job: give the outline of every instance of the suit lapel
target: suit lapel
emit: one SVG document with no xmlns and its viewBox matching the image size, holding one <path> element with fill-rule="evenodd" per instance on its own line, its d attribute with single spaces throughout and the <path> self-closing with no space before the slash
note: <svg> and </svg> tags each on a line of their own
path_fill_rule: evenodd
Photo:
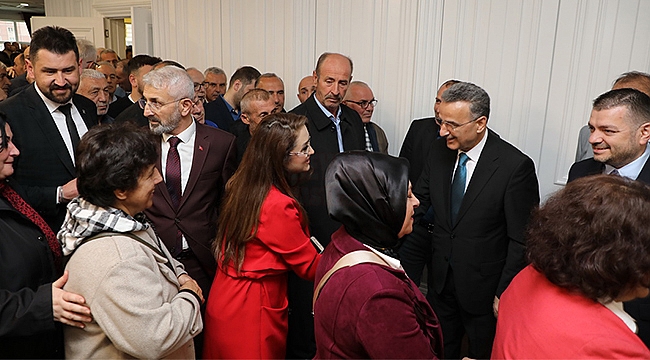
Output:
<svg viewBox="0 0 650 360">
<path fill-rule="evenodd" d="M 193 159 L 189 178 L 179 204 L 179 209 L 183 206 L 196 184 L 201 173 L 205 162 L 207 158 L 207 154 L 209 150 L 210 143 L 208 140 L 209 135 L 204 132 L 202 125 L 197 124 L 196 129 Z"/>
<path fill-rule="evenodd" d="M 495 133 L 489 132 L 487 140 L 471 178 L 461 204 L 457 218 L 456 226 L 484 188 L 498 168 L 499 150 L 498 152 L 497 136 Z"/>
<path fill-rule="evenodd" d="M 646 162 L 643 167 L 636 180 L 643 182 L 647 184 L 650 184 L 650 159 L 645 161 Z"/>
<path fill-rule="evenodd" d="M 40 128 L 47 140 L 70 174 L 74 177 L 75 175 L 75 168 L 65 143 L 54 121 L 45 104 L 38 94 L 35 89 L 35 84 L 24 91 L 26 98 L 25 98 L 27 106 L 33 109 L 35 113 L 35 118 Z"/>
<path fill-rule="evenodd" d="M 443 210 L 441 213 L 446 215 L 446 222 L 451 230 L 452 226 L 451 221 L 451 207 L 450 203 L 451 191 L 451 184 L 457 155 L 457 151 L 450 150 L 446 146 L 446 142 L 444 139 L 438 140 L 443 142 L 442 146 L 444 147 L 442 152 L 441 163 L 439 167 L 442 171 L 436 171 L 439 177 L 437 183 L 442 188 L 436 192 L 432 192 L 432 194 L 443 194 Z M 436 216 L 438 216 L 438 212 L 436 212 Z M 436 150 L 432 150 L 432 152 Z"/>
<path fill-rule="evenodd" d="M 76 93 L 73 97 L 73 102 L 75 106 L 80 114 L 88 130 L 90 130 L 93 126 L 97 125 L 97 122 L 92 119 L 96 118 L 92 116 L 91 115 L 87 109 L 79 102 L 78 97 L 82 95 L 76 95 Z"/>
</svg>

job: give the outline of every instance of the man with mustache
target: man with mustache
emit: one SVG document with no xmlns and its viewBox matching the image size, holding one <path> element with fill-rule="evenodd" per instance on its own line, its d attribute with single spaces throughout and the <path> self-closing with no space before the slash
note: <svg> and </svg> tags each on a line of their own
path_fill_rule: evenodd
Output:
<svg viewBox="0 0 650 360">
<path fill-rule="evenodd" d="M 106 124 L 113 123 L 114 119 L 107 114 L 109 105 L 110 93 L 108 82 L 104 74 L 97 70 L 89 69 L 84 69 L 80 77 L 80 83 L 77 93 L 91 100 L 96 104 L 97 110 L 98 122 L 101 124 Z"/>
<path fill-rule="evenodd" d="M 570 168 L 568 182 L 581 177 L 597 174 L 613 174 L 650 184 L 650 149 L 647 144 L 650 139 L 650 97 L 642 92 L 631 88 L 622 88 L 609 91 L 601 95 L 594 101 L 593 108 L 588 124 L 591 133 L 589 139 L 594 154 L 593 158 L 589 158 L 575 163 Z M 650 298 L 631 300 L 624 303 L 624 308 L 636 321 L 638 328 L 637 333 L 646 346 L 650 346 Z"/>
<path fill-rule="evenodd" d="M 353 63 L 350 58 L 338 53 L 323 53 L 319 58 L 312 76 L 316 87 L 314 94 L 290 112 L 308 117 L 307 127 L 311 137 L 311 145 L 315 152 L 311 159 L 312 175 L 300 188 L 300 201 L 308 214 L 311 234 L 316 237 L 321 244 L 327 245 L 333 232 L 342 225 L 329 217 L 326 204 L 324 177 L 327 166 L 338 153 L 351 150 L 364 150 L 366 145 L 362 120 L 357 112 L 341 103 L 352 80 Z M 291 274 L 289 280 L 289 305 L 290 309 L 287 351 L 287 358 L 313 358 L 315 354 L 315 342 L 313 332 L 313 318 L 311 311 L 313 284 Z"/>
<path fill-rule="evenodd" d="M 29 76 L 35 79 L 34 84 L 30 85 L 17 96 L 12 97 L 0 103 L 0 111 L 5 112 L 14 134 L 14 142 L 21 151 L 21 157 L 16 160 L 14 178 L 23 187 L 26 200 L 44 219 L 55 232 L 60 228 L 65 216 L 67 202 L 78 195 L 75 176 L 75 149 L 80 139 L 87 130 L 97 124 L 96 106 L 93 102 L 76 93 L 79 84 L 80 70 L 80 59 L 75 36 L 65 28 L 47 26 L 34 32 L 30 46 L 30 57 L 27 61 L 27 69 Z"/>
</svg>

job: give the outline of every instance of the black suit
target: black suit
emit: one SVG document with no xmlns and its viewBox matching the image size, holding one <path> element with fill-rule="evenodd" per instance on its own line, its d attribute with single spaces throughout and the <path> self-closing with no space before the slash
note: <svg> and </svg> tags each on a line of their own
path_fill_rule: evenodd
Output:
<svg viewBox="0 0 650 360">
<path fill-rule="evenodd" d="M 323 245 L 329 244 L 332 233 L 342 225 L 329 217 L 326 206 L 324 176 L 327 167 L 333 158 L 339 153 L 339 149 L 335 124 L 322 112 L 313 95 L 304 102 L 289 112 L 308 117 L 307 128 L 311 137 L 311 145 L 315 153 L 311 157 L 312 176 L 300 187 L 300 202 L 308 214 L 310 231 Z M 311 305 L 313 290 L 313 283 L 300 279 L 294 274 L 290 272 L 289 283 L 289 330 L 287 344 L 287 358 L 313 358 L 315 354 L 314 326 Z M 345 151 L 365 149 L 365 136 L 363 124 L 357 112 L 341 104 L 340 127 Z"/>
<path fill-rule="evenodd" d="M 455 225 L 451 219 L 451 185 L 458 151 L 448 149 L 445 137 L 435 141 L 414 192 L 421 203 L 418 214 L 423 213 L 431 204 L 435 214 L 432 235 L 432 259 L 433 287 L 428 290 L 432 304 L 441 321 L 445 346 L 445 357 L 459 357 L 462 334 L 466 331 L 470 340 L 470 357 L 476 358 L 489 357 L 496 324 L 492 311 L 493 298 L 500 296 L 512 279 L 525 265 L 524 255 L 525 249 L 524 230 L 531 211 L 539 202 L 539 187 L 532 160 L 513 146 L 503 140 L 494 132 L 488 130 L 488 137 L 462 200 Z"/>
<path fill-rule="evenodd" d="M 35 208 L 52 228 L 55 233 L 59 230 L 66 214 L 66 204 L 56 204 L 57 192 L 57 187 L 65 184 L 76 177 L 75 167 L 64 142 L 45 104 L 36 91 L 35 85 L 31 85 L 18 95 L 10 98 L 0 103 L 0 110 L 6 113 L 14 135 L 14 142 L 21 153 L 16 159 L 14 165 L 15 171 L 13 176 L 25 191 L 25 198 L 30 205 Z M 97 124 L 96 106 L 92 101 L 80 95 L 75 94 L 72 100 L 82 117 L 85 124 L 88 129 Z"/>
<path fill-rule="evenodd" d="M 234 122 L 230 128 L 230 132 L 236 136 L 237 156 L 237 167 L 240 164 L 246 149 L 251 139 L 251 135 L 249 129 L 249 125 L 242 122 L 243 121 L 237 121 L 239 122 Z"/>
<path fill-rule="evenodd" d="M 431 271 L 431 233 L 433 218 L 433 213 L 431 209 L 428 214 L 414 224 L 412 233 L 404 237 L 402 245 L 399 250 L 401 263 L 405 271 L 414 282 L 419 285 L 425 265 L 427 265 L 428 273 L 427 281 L 429 289 L 433 287 L 433 277 Z M 434 142 L 439 136 L 439 127 L 433 117 L 414 120 L 410 126 L 399 154 L 399 156 L 408 159 L 410 164 L 409 171 L 409 178 L 413 186 L 415 186 L 426 163 L 431 148 Z"/>
<path fill-rule="evenodd" d="M 126 121 L 130 121 L 142 127 L 149 127 L 149 122 L 146 116 L 144 116 L 144 110 L 137 103 L 133 103 L 119 114 L 115 119 L 115 123 L 121 123 Z M 112 107 L 112 103 L 109 107 Z"/>
<path fill-rule="evenodd" d="M 636 320 L 638 328 L 638 335 L 645 344 L 650 348 L 650 297 L 632 300 L 624 303 L 624 310 Z M 568 181 L 570 182 L 579 178 L 591 175 L 602 174 L 605 168 L 605 164 L 597 161 L 592 158 L 590 158 L 574 163 L 570 168 Z M 650 161 L 646 161 L 638 176 L 634 179 L 650 185 Z"/>
<path fill-rule="evenodd" d="M 128 97 L 130 96 L 126 96 L 121 98 L 110 104 L 108 111 L 108 116 L 109 114 L 112 118 L 117 119 L 120 114 L 121 113 L 132 105 L 136 104 Z"/>
<path fill-rule="evenodd" d="M 15 94 L 14 90 L 23 88 L 24 87 L 28 85 L 29 85 L 29 83 L 26 78 L 26 73 L 25 73 L 11 80 L 11 85 L 10 83 L 9 89 L 8 96 L 14 95 Z"/>
<path fill-rule="evenodd" d="M 230 131 L 230 128 L 235 122 L 232 117 L 231 113 L 227 106 L 225 101 L 222 96 L 218 96 L 214 101 L 204 104 L 205 114 L 205 118 L 217 124 L 218 128 L 226 131 Z"/>
</svg>

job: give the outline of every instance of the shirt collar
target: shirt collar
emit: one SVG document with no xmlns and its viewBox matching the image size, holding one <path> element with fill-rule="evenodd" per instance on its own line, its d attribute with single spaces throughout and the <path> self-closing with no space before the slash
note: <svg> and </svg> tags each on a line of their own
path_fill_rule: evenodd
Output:
<svg viewBox="0 0 650 360">
<path fill-rule="evenodd" d="M 70 104 L 72 104 L 72 96 L 71 98 L 68 102 L 64 103 L 57 103 L 51 100 L 44 95 L 36 84 L 34 82 L 34 86 L 38 95 L 39 95 L 44 102 L 50 114 L 57 110 L 61 105 Z"/>
<path fill-rule="evenodd" d="M 399 260 L 391 257 L 378 251 L 375 249 L 365 244 L 363 244 L 363 245 L 377 255 L 384 261 L 392 268 L 398 270 L 404 271 Z"/>
<path fill-rule="evenodd" d="M 650 146 L 646 146 L 644 153 L 638 158 L 622 167 L 618 169 L 619 175 L 631 179 L 636 180 L 646 162 L 650 156 Z M 605 167 L 605 173 L 609 174 L 615 169 L 613 166 L 606 164 Z"/>
<path fill-rule="evenodd" d="M 340 104 L 337 111 L 337 115 L 335 116 L 320 103 L 314 93 L 314 99 L 317 104 L 319 107 L 324 113 L 328 118 L 335 117 L 336 120 L 340 119 L 341 112 L 341 108 Z"/>
<path fill-rule="evenodd" d="M 468 151 L 466 153 L 468 157 L 471 161 L 477 162 L 479 158 L 486 143 L 489 131 L 486 128 L 485 133 L 485 134 L 478 144 Z M 461 152 L 459 149 L 459 153 Z"/>
<path fill-rule="evenodd" d="M 170 137 L 175 136 L 179 138 L 182 142 L 186 144 L 189 143 L 196 130 L 196 122 L 192 121 L 188 128 L 181 132 L 181 133 L 177 135 L 173 135 L 166 133 L 162 135 L 163 141 L 167 142 Z"/>
<path fill-rule="evenodd" d="M 623 302 L 612 301 L 611 302 L 605 303 L 601 302 L 601 304 L 607 308 L 623 321 L 632 332 L 637 333 L 637 325 L 635 319 L 625 312 L 623 306 Z"/>
</svg>

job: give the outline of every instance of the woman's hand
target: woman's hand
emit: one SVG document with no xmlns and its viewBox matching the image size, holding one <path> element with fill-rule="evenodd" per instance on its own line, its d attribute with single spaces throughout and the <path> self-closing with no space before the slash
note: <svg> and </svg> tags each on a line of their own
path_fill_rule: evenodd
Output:
<svg viewBox="0 0 650 360">
<path fill-rule="evenodd" d="M 200 299 L 201 304 L 202 304 L 206 301 L 205 300 L 202 294 L 202 291 L 197 282 L 188 275 L 186 274 L 182 274 L 182 275 L 178 277 L 179 283 L 181 285 L 180 290 L 186 289 L 191 291 L 198 295 Z"/>
<path fill-rule="evenodd" d="M 84 328 L 85 326 L 84 322 L 88 322 L 92 321 L 92 317 L 90 309 L 85 303 L 85 299 L 80 295 L 65 291 L 62 288 L 68 280 L 68 271 L 65 271 L 63 276 L 52 283 L 52 300 L 54 320 L 64 324 L 80 328 Z"/>
</svg>

